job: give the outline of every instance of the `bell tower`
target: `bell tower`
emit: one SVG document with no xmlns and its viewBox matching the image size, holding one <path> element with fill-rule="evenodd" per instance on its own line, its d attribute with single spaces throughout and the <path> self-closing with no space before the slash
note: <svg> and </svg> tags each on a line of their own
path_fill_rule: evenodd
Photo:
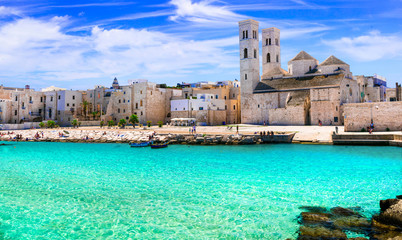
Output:
<svg viewBox="0 0 402 240">
<path fill-rule="evenodd" d="M 262 32 L 262 60 L 263 72 L 263 76 L 273 69 L 282 67 L 281 66 L 280 43 L 280 31 L 278 28 L 272 27 L 271 28 L 263 29 Z"/>
<path fill-rule="evenodd" d="M 259 37 L 258 39 L 259 24 L 257 21 L 249 19 L 250 20 L 239 21 L 239 36 L 240 58 L 240 72 L 241 92 L 241 96 L 243 100 L 243 94 L 252 94 L 255 88 L 260 81 L 259 56 Z"/>
</svg>

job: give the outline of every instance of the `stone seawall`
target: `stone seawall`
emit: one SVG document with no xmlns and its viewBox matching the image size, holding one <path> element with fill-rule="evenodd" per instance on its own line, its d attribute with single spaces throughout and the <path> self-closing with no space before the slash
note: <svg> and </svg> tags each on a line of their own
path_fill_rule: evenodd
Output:
<svg viewBox="0 0 402 240">
<path fill-rule="evenodd" d="M 166 142 L 169 144 L 177 144 L 200 145 L 246 145 L 257 144 L 280 143 L 291 143 L 295 133 L 283 134 L 265 136 L 253 135 L 196 135 L 168 134 L 163 134 L 155 135 L 150 138 L 149 137 L 135 140 L 127 138 L 123 139 L 107 138 L 71 138 L 67 137 L 51 138 L 27 138 L 22 136 L 21 138 L 0 138 L 1 141 L 17 141 L 40 142 L 60 142 L 83 143 L 134 143 L 146 142 L 150 140 L 157 142 Z"/>
</svg>

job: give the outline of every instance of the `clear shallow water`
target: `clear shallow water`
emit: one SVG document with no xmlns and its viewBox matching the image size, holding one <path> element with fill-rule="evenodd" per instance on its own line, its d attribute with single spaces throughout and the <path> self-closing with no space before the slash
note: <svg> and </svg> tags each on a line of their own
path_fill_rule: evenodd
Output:
<svg viewBox="0 0 402 240">
<path fill-rule="evenodd" d="M 367 217 L 379 210 L 379 200 L 402 194 L 402 148 L 390 147 L 369 147 L 302 145 L 207 146 L 170 146 L 166 149 L 152 150 L 148 148 L 134 149 L 125 144 L 24 143 L 16 143 L 12 146 L 0 146 L 0 238 L 23 239 L 87 239 L 102 238 L 117 239 L 140 238 L 204 239 L 213 238 L 284 239 L 295 236 L 298 229 L 297 218 L 301 211 L 299 206 L 310 205 L 329 207 L 340 206 L 348 207 L 360 206 Z"/>
</svg>

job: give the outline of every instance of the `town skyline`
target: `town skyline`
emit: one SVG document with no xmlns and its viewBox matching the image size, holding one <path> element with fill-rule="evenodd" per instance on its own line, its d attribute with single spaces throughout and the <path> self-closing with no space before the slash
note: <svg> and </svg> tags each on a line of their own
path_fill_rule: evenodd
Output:
<svg viewBox="0 0 402 240">
<path fill-rule="evenodd" d="M 0 2 L 0 82 L 5 86 L 22 87 L 26 84 L 38 90 L 52 85 L 69 89 L 89 89 L 96 85 L 110 86 L 115 76 L 121 85 L 126 85 L 129 79 L 147 79 L 152 82 L 174 85 L 180 82 L 217 81 L 239 79 L 238 21 L 250 18 L 260 21 L 260 30 L 269 27 L 281 28 L 282 66 L 286 70 L 287 62 L 303 49 L 321 62 L 332 54 L 349 64 L 353 75 L 371 75 L 376 74 L 386 77 L 389 87 L 394 87 L 396 82 L 401 82 L 399 67 L 402 63 L 402 34 L 399 30 L 402 24 L 398 11 L 402 9 L 402 1 L 383 1 L 380 6 L 374 2 L 358 1 L 351 2 L 341 1 L 328 1 L 324 3 L 313 1 L 254 1 L 248 5 L 238 1 L 197 1 L 185 0 L 155 1 L 143 3 L 136 3 L 129 1 L 110 2 L 96 1 L 79 2 L 75 1 L 52 3 L 45 1 L 6 1 Z"/>
</svg>

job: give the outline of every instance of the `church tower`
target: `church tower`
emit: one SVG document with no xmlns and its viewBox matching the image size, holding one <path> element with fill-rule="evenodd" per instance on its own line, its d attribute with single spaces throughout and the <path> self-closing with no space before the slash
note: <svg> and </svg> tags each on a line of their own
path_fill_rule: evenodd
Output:
<svg viewBox="0 0 402 240">
<path fill-rule="evenodd" d="M 252 94 L 255 88 L 260 81 L 259 56 L 259 37 L 258 39 L 259 24 L 257 21 L 249 19 L 250 20 L 239 21 L 239 36 L 240 58 L 240 71 L 241 93 L 242 102 L 243 100 L 243 95 Z"/>
<path fill-rule="evenodd" d="M 271 28 L 263 29 L 262 32 L 262 56 L 263 76 L 269 75 L 270 72 L 274 71 L 275 67 L 276 68 L 280 69 L 281 65 L 280 44 L 280 31 L 278 28 L 272 27 Z"/>
<path fill-rule="evenodd" d="M 255 113 L 254 109 L 256 105 L 254 100 L 256 96 L 252 93 L 260 81 L 260 74 L 259 51 L 259 40 L 258 35 L 259 27 L 259 23 L 256 21 L 249 19 L 250 20 L 239 21 L 239 36 L 240 58 L 240 81 L 241 83 L 240 87 L 241 101 L 240 105 L 241 117 L 241 123 L 252 123 Z"/>
</svg>

